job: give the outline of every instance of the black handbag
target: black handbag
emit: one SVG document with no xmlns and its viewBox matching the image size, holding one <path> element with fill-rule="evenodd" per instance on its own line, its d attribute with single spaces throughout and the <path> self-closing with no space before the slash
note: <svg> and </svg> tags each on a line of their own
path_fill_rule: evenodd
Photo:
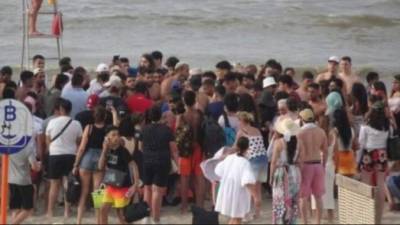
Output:
<svg viewBox="0 0 400 225">
<path fill-rule="evenodd" d="M 393 134 L 389 135 L 387 146 L 387 151 L 388 159 L 393 161 L 396 160 L 400 160 L 400 138 L 399 134 L 397 130 L 396 130 L 392 132 L 389 132 Z"/>
<path fill-rule="evenodd" d="M 104 176 L 103 181 L 104 184 L 116 187 L 121 187 L 123 186 L 125 181 L 128 174 L 128 173 L 119 170 L 108 168 L 107 168 Z"/>
<path fill-rule="evenodd" d="M 218 212 L 212 211 L 207 211 L 201 208 L 196 206 L 192 206 L 191 210 L 192 210 L 193 217 L 192 220 L 192 224 L 215 224 L 219 224 L 219 216 Z"/>
<path fill-rule="evenodd" d="M 146 217 L 150 216 L 150 208 L 148 204 L 146 202 L 142 201 L 137 203 L 132 203 L 126 207 L 124 209 L 124 215 L 126 222 L 131 223 L 142 219 Z"/>
<path fill-rule="evenodd" d="M 81 193 L 81 183 L 79 177 L 72 174 L 71 173 L 68 177 L 68 184 L 66 194 L 66 201 L 72 204 L 78 203 Z"/>
</svg>

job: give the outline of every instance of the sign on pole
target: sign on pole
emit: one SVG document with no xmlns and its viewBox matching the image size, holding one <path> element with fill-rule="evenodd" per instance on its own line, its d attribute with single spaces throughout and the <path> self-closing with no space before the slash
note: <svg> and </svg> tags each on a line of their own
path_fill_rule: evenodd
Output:
<svg viewBox="0 0 400 225">
<path fill-rule="evenodd" d="M 32 115 L 28 108 L 25 105 L 18 101 L 10 99 L 0 101 L 0 154 L 2 154 L 2 161 L 1 194 L 1 217 L 0 224 L 6 224 L 7 220 L 7 211 L 8 189 L 8 172 L 9 154 L 17 153 L 26 147 L 32 138 L 33 124 L 33 120 Z"/>
<path fill-rule="evenodd" d="M 8 99 L 0 101 L 0 154 L 13 154 L 18 152 L 26 147 L 32 137 L 33 123 L 32 119 L 32 115 L 28 108 L 24 104 L 20 102 L 15 100 Z"/>
</svg>

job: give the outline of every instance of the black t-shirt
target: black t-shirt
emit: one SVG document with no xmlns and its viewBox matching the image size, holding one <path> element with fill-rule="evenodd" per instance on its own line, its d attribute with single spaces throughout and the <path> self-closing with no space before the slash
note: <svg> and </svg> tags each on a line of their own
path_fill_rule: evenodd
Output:
<svg viewBox="0 0 400 225">
<path fill-rule="evenodd" d="M 127 149 L 121 146 L 120 147 L 114 150 L 109 150 L 107 154 L 106 161 L 106 165 L 107 169 L 109 168 L 121 171 L 127 173 L 127 175 L 123 187 L 127 187 L 131 186 L 132 182 L 131 179 L 132 175 L 129 169 L 129 163 L 134 160 L 133 159 L 131 155 Z"/>
<path fill-rule="evenodd" d="M 174 136 L 170 128 L 163 124 L 156 123 L 145 126 L 142 131 L 143 153 L 143 159 L 144 163 L 156 164 L 169 163 L 171 157 L 170 152 L 170 148 L 169 143 L 174 140 Z"/>
<path fill-rule="evenodd" d="M 86 126 L 90 124 L 94 124 L 94 120 L 93 111 L 89 110 L 85 110 L 85 111 L 80 112 L 75 116 L 75 120 L 77 120 L 81 125 L 83 130 Z M 112 120 L 112 116 L 111 112 L 107 111 L 106 121 L 105 124 L 108 125 L 112 125 L 113 121 Z"/>
<path fill-rule="evenodd" d="M 81 125 L 83 130 L 88 124 L 92 124 L 94 123 L 93 112 L 89 110 L 84 111 L 80 112 L 75 116 L 75 118 Z"/>
</svg>

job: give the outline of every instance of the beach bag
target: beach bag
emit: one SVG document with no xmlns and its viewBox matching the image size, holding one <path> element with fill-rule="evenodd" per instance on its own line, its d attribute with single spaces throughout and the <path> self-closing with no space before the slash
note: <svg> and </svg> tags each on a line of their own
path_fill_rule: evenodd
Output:
<svg viewBox="0 0 400 225">
<path fill-rule="evenodd" d="M 93 203 L 93 207 L 96 209 L 98 209 L 102 206 L 103 202 L 103 200 L 105 192 L 105 186 L 103 185 L 101 185 L 99 189 L 95 190 L 91 193 Z"/>
<path fill-rule="evenodd" d="M 232 147 L 235 142 L 236 138 L 236 133 L 235 129 L 231 127 L 228 117 L 225 112 L 223 113 L 224 123 L 225 125 L 223 129 L 224 131 L 226 141 L 225 146 L 227 146 Z"/>
<path fill-rule="evenodd" d="M 66 201 L 72 204 L 78 203 L 81 193 L 81 183 L 79 177 L 72 174 L 71 173 L 68 177 L 68 182 L 66 194 Z"/>
<path fill-rule="evenodd" d="M 214 155 L 219 149 L 225 145 L 226 140 L 224 131 L 215 120 L 211 117 L 207 117 L 203 122 L 202 127 L 202 129 L 204 132 L 203 146 L 202 146 L 206 156 L 206 158 L 210 158 L 214 156 Z"/>
<path fill-rule="evenodd" d="M 150 209 L 149 205 L 145 202 L 143 201 L 141 201 L 137 203 L 132 203 L 125 207 L 124 210 L 124 215 L 126 222 L 131 223 L 142 219 L 146 217 L 150 216 Z"/>
<path fill-rule="evenodd" d="M 393 161 L 398 160 L 400 160 L 400 138 L 398 130 L 393 130 L 391 129 L 387 144 L 387 151 L 388 159 Z"/>
<path fill-rule="evenodd" d="M 103 179 L 103 183 L 114 187 L 121 187 L 123 186 L 127 176 L 129 175 L 127 174 L 129 173 L 118 170 L 109 168 L 107 168 Z"/>
<path fill-rule="evenodd" d="M 183 124 L 176 129 L 176 131 L 175 140 L 177 145 L 179 156 L 182 157 L 186 158 L 191 156 L 193 152 L 193 147 L 194 135 L 192 127 L 185 121 L 184 120 L 182 116 Z"/>
<path fill-rule="evenodd" d="M 192 206 L 192 209 L 191 207 L 193 217 L 192 220 L 192 224 L 211 224 L 209 225 L 219 224 L 219 217 L 218 212 L 212 211 L 207 211 L 201 208 L 196 206 Z"/>
</svg>

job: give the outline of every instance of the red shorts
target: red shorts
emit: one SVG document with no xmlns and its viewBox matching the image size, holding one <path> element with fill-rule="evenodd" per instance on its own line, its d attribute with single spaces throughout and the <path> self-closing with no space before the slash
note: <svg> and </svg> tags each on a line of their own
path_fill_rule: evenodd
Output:
<svg viewBox="0 0 400 225">
<path fill-rule="evenodd" d="M 300 197 L 303 198 L 307 198 L 311 196 L 312 193 L 316 198 L 324 196 L 325 191 L 325 182 L 324 184 L 325 176 L 325 170 L 322 164 L 304 164 L 301 170 L 302 179 L 301 180 Z"/>
<path fill-rule="evenodd" d="M 179 172 L 180 170 L 180 175 L 185 176 L 189 176 L 193 174 L 196 176 L 203 176 L 202 171 L 200 165 L 203 160 L 203 156 L 200 145 L 196 144 L 194 147 L 193 153 L 190 157 L 184 158 L 185 157 L 180 157 L 180 165 Z"/>
</svg>

